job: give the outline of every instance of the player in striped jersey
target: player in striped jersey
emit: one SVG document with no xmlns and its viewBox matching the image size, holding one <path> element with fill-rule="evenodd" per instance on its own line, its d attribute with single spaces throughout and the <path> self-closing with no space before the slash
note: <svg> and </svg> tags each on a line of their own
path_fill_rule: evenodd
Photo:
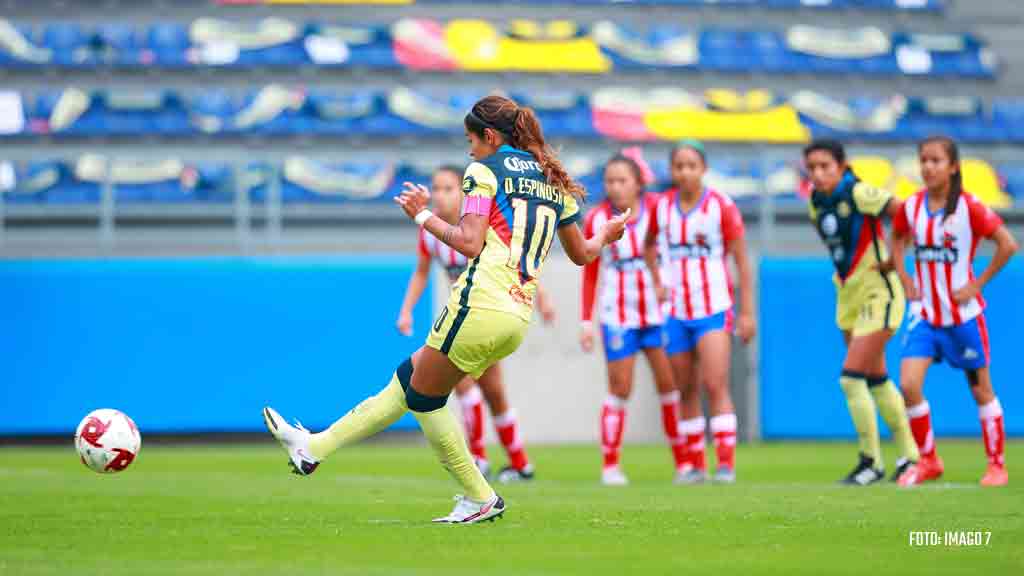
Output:
<svg viewBox="0 0 1024 576">
<path fill-rule="evenodd" d="M 430 192 L 424 187 L 407 183 L 405 191 L 394 201 L 421 227 L 471 260 L 457 281 L 424 346 L 399 364 L 385 388 L 359 404 L 327 429 L 317 434 L 289 424 L 270 407 L 263 408 L 266 425 L 288 454 L 290 465 L 298 475 L 312 475 L 323 460 L 342 447 L 380 432 L 411 410 L 442 465 L 464 489 L 451 512 L 434 522 L 464 524 L 492 520 L 504 514 L 506 506 L 475 465 L 459 425 L 446 404 L 452 389 L 468 375 L 479 378 L 489 367 L 519 348 L 531 320 L 537 283 L 556 235 L 571 262 L 582 266 L 597 258 L 604 246 L 622 237 L 629 212 L 611 219 L 593 238 L 585 239 L 579 227 L 579 202 L 585 194 L 581 186 L 572 180 L 545 138 L 535 112 L 496 94 L 479 100 L 466 115 L 464 123 L 471 156 L 476 160 L 467 169 L 462 182 L 466 198 L 461 219 L 454 225 L 443 221 L 426 208 Z"/>
<path fill-rule="evenodd" d="M 929 405 L 922 393 L 925 375 L 932 362 L 945 360 L 951 366 L 965 372 L 970 389 L 978 408 L 988 465 L 980 484 L 988 486 L 1006 485 L 1008 478 L 1004 458 L 1005 433 L 1002 408 L 994 392 L 989 367 L 989 346 L 981 290 L 1005 265 L 1019 247 L 1000 217 L 963 189 L 958 147 L 952 139 L 934 136 L 919 144 L 921 175 L 926 187 L 909 198 L 894 218 L 893 243 L 893 261 L 912 303 L 912 318 L 904 343 L 901 366 L 901 384 L 912 431 L 921 454 L 915 473 L 901 478 L 901 485 L 912 485 L 941 477 L 944 466 L 936 452 Z M 980 277 L 975 278 L 972 267 L 977 245 L 981 239 L 990 239 L 997 245 L 994 257 Z M 914 245 L 914 279 L 902 265 L 905 244 L 909 241 Z"/>
<path fill-rule="evenodd" d="M 602 483 L 606 485 L 624 485 L 629 482 L 618 464 L 626 413 L 625 406 L 632 389 L 636 353 L 642 349 L 651 368 L 661 403 L 662 423 L 675 460 L 677 475 L 684 473 L 685 448 L 679 435 L 679 392 L 675 388 L 669 362 L 664 350 L 665 338 L 664 321 L 654 288 L 654 281 L 644 259 L 644 241 L 650 228 L 655 225 L 653 217 L 655 197 L 644 192 L 650 170 L 642 161 L 638 147 L 613 157 L 604 168 L 604 183 L 607 199 L 590 211 L 584 223 L 584 235 L 590 237 L 615 215 L 630 211 L 634 214 L 622 239 L 607 246 L 598 259 L 584 267 L 583 282 L 581 346 L 588 352 L 593 348 L 593 318 L 597 289 L 600 282 L 599 316 L 607 366 L 609 393 L 601 411 L 601 439 L 603 455 Z"/>
<path fill-rule="evenodd" d="M 888 259 L 883 241 L 882 217 L 898 215 L 901 203 L 888 192 L 863 184 L 848 166 L 844 147 L 837 141 L 819 140 L 804 149 L 804 161 L 814 189 L 808 206 L 810 218 L 829 253 L 836 271 L 832 279 L 837 291 L 836 322 L 848 346 L 839 381 L 859 440 L 859 464 L 840 482 L 850 485 L 864 486 L 878 482 L 884 478 L 877 417 L 879 411 L 892 433 L 901 453 L 893 479 L 898 480 L 913 473 L 918 451 L 910 430 L 900 392 L 888 377 L 885 362 L 885 345 L 902 322 L 906 304 L 903 289 L 896 274 L 888 269 Z"/>
<path fill-rule="evenodd" d="M 679 431 L 685 436 L 686 460 L 677 481 L 684 483 L 702 483 L 707 477 L 704 453 L 705 423 L 709 424 L 716 450 L 717 463 L 714 481 L 730 483 L 735 481 L 735 451 L 737 420 L 729 389 L 729 372 L 733 325 L 733 291 L 725 256 L 732 255 L 740 275 L 742 304 L 736 332 L 746 345 L 757 332 L 754 317 L 752 276 L 746 248 L 742 218 L 731 198 L 704 185 L 703 179 L 707 169 L 705 149 L 701 143 L 689 139 L 677 145 L 670 154 L 673 187 L 660 196 L 654 211 L 655 225 L 648 230 L 645 256 L 654 276 L 656 289 L 667 302 L 669 316 L 666 326 L 669 338 L 667 348 L 676 381 L 682 394 L 682 418 Z M 700 401 L 701 387 L 706 390 L 711 414 L 709 422 L 705 421 Z"/>
<path fill-rule="evenodd" d="M 498 473 L 497 479 L 503 483 L 533 479 L 534 471 L 526 453 L 515 412 L 508 403 L 499 362 L 490 367 L 477 381 L 468 376 L 454 388 L 461 407 L 464 429 L 471 453 L 484 476 L 491 475 L 484 439 L 484 420 L 482 402 L 485 398 L 492 414 L 498 436 L 509 458 L 509 464 Z M 412 334 L 412 312 L 427 283 L 432 262 L 436 262 L 444 269 L 451 284 L 455 283 L 468 264 L 467 257 L 420 228 L 418 247 L 418 264 L 409 281 L 397 323 L 398 331 L 407 336 Z M 431 203 L 435 214 L 449 224 L 456 224 L 460 218 L 463 199 L 461 184 L 461 171 L 452 166 L 444 166 L 433 172 L 431 186 Z M 553 321 L 554 311 L 546 294 L 538 284 L 537 291 L 537 306 L 546 324 Z"/>
</svg>

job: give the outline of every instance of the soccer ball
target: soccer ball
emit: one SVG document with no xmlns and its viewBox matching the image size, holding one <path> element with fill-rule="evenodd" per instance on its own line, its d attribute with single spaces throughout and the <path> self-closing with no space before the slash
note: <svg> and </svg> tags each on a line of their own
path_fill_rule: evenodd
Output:
<svg viewBox="0 0 1024 576">
<path fill-rule="evenodd" d="M 98 409 L 88 414 L 78 425 L 75 436 L 75 445 L 83 464 L 98 473 L 111 473 L 123 471 L 133 462 L 141 446 L 141 436 L 134 422 L 124 413 L 111 409 Z"/>
</svg>

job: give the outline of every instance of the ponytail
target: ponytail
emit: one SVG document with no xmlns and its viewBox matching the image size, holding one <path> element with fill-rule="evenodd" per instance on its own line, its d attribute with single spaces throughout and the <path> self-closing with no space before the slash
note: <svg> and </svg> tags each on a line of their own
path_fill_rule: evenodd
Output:
<svg viewBox="0 0 1024 576">
<path fill-rule="evenodd" d="M 578 200 L 583 201 L 586 195 L 584 188 L 570 177 L 554 150 L 545 142 L 541 126 L 533 109 L 528 107 L 520 107 L 517 112 L 512 137 L 512 146 L 530 152 L 540 165 L 549 184 L 555 186 L 572 195 Z"/>
<path fill-rule="evenodd" d="M 468 129 L 482 136 L 485 129 L 489 128 L 502 135 L 509 144 L 516 148 L 529 152 L 540 166 L 549 184 L 556 187 L 582 201 L 586 195 L 584 188 L 570 177 L 554 150 L 545 141 L 541 125 L 533 109 L 528 107 L 520 107 L 512 100 L 502 96 L 492 95 L 484 98 L 477 102 L 466 116 L 465 124 Z"/>
<path fill-rule="evenodd" d="M 949 194 L 944 209 L 943 222 L 955 212 L 961 195 L 963 190 L 963 183 L 962 172 L 959 168 L 951 177 L 950 182 Z"/>
</svg>

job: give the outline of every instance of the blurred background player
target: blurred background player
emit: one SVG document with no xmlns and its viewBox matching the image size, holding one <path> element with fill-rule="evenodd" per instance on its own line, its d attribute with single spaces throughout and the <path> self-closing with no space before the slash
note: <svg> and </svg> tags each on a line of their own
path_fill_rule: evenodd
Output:
<svg viewBox="0 0 1024 576">
<path fill-rule="evenodd" d="M 887 253 L 884 245 L 882 217 L 898 215 L 902 204 L 888 192 L 862 183 L 847 164 L 845 149 L 839 142 L 828 140 L 813 141 L 804 151 L 804 161 L 813 186 L 809 207 L 811 220 L 829 252 L 836 270 L 833 279 L 837 291 L 836 322 L 843 335 L 847 351 L 842 367 L 840 382 L 859 441 L 859 464 L 840 482 L 852 485 L 869 485 L 884 479 L 876 406 L 892 433 L 901 455 L 892 479 L 899 480 L 904 474 L 914 474 L 913 467 L 918 458 L 918 450 L 910 431 L 900 393 L 888 377 L 885 362 L 885 344 L 902 323 L 906 303 L 903 289 L 896 274 L 886 269 Z"/>
<path fill-rule="evenodd" d="M 449 301 L 434 323 L 425 345 L 399 365 L 386 388 L 367 399 L 318 435 L 288 423 L 270 407 L 263 409 L 267 427 L 287 451 L 292 468 L 299 475 L 313 474 L 321 461 L 340 448 L 382 431 L 411 409 L 444 468 L 459 482 L 463 490 L 450 514 L 433 520 L 440 523 L 476 523 L 502 516 L 505 505 L 475 465 L 458 423 L 446 405 L 453 388 L 468 375 L 478 378 L 491 366 L 517 349 L 529 326 L 537 282 L 556 233 L 570 261 L 582 266 L 597 258 L 604 246 L 621 238 L 630 212 L 612 219 L 593 237 L 585 240 L 577 224 L 584 191 L 569 175 L 545 139 L 535 112 L 501 96 L 488 96 L 477 102 L 463 120 L 471 156 L 476 160 L 467 169 L 462 183 L 466 199 L 462 218 L 453 226 L 428 211 L 429 190 L 410 184 L 396 201 L 411 220 L 472 260 L 451 291 Z"/>
<path fill-rule="evenodd" d="M 525 451 L 516 415 L 508 403 L 503 383 L 500 363 L 496 363 L 476 381 L 467 377 L 456 386 L 455 391 L 460 404 L 467 441 L 477 464 L 484 476 L 490 476 L 490 464 L 487 458 L 484 436 L 482 399 L 486 399 L 492 415 L 499 438 L 508 454 L 509 464 L 500 471 L 497 478 L 501 482 L 533 479 L 534 471 Z M 397 323 L 398 330 L 408 337 L 413 331 L 412 312 L 427 284 L 432 260 L 444 268 L 450 283 L 454 284 L 467 266 L 467 258 L 422 229 L 419 234 L 417 267 L 410 278 Z M 462 211 L 463 195 L 461 184 L 461 171 L 453 166 L 444 166 L 433 172 L 431 184 L 431 207 L 435 215 L 451 225 L 457 224 Z M 555 309 L 539 284 L 536 296 L 537 306 L 546 324 L 554 321 Z"/>
<path fill-rule="evenodd" d="M 654 226 L 653 214 L 656 197 L 644 193 L 645 184 L 653 180 L 650 170 L 642 161 L 639 149 L 635 148 L 613 157 L 604 168 L 604 189 L 608 197 L 586 215 L 583 235 L 590 237 L 614 216 L 630 211 L 634 214 L 622 239 L 607 246 L 598 259 L 584 267 L 583 284 L 581 345 L 587 353 L 593 349 L 594 332 L 592 321 L 598 284 L 600 279 L 599 319 L 607 366 L 609 394 L 601 410 L 601 440 L 603 455 L 602 482 L 606 485 L 624 485 L 629 482 L 618 464 L 626 415 L 625 405 L 632 391 L 636 353 L 642 350 L 651 368 L 660 399 L 663 427 L 674 457 L 677 474 L 681 474 L 685 458 L 685 448 L 678 429 L 679 393 L 675 387 L 665 349 L 664 319 L 654 288 L 654 281 L 644 259 L 643 244 L 649 229 Z"/>
<path fill-rule="evenodd" d="M 964 190 L 958 147 L 951 138 L 933 136 L 919 144 L 920 169 L 925 188 L 909 198 L 893 220 L 893 262 L 912 304 L 912 317 L 903 346 L 900 380 L 912 431 L 921 455 L 916 472 L 901 479 L 901 484 L 909 485 L 939 478 L 945 468 L 937 454 L 931 424 L 929 405 L 923 394 L 924 377 L 932 362 L 945 360 L 950 366 L 965 371 L 968 384 L 978 408 L 988 465 L 980 484 L 988 486 L 1001 486 L 1009 482 L 1004 459 L 1005 432 L 1002 408 L 994 392 L 989 367 L 990 361 L 988 332 L 983 311 L 987 307 L 980 291 L 1006 264 L 1018 248 L 1017 243 L 998 215 Z M 981 239 L 991 239 L 996 245 L 995 255 L 980 277 L 974 277 L 973 262 L 977 245 Z M 915 279 L 911 279 L 903 265 L 904 246 L 909 241 L 913 243 Z"/>
<path fill-rule="evenodd" d="M 735 482 L 735 451 L 737 420 L 729 388 L 733 297 L 726 256 L 731 254 L 739 271 L 742 302 L 737 331 L 743 342 L 748 344 L 755 335 L 752 276 L 744 238 L 744 229 L 740 212 L 729 197 L 705 186 L 702 180 L 707 170 L 705 149 L 700 142 L 690 140 L 679 143 L 669 154 L 673 187 L 663 193 L 655 205 L 654 223 L 647 232 L 645 257 L 654 277 L 659 300 L 666 300 L 669 316 L 666 325 L 668 336 L 667 350 L 676 382 L 682 394 L 682 420 L 678 426 L 685 437 L 686 459 L 676 480 L 681 483 L 702 483 L 707 477 L 704 452 L 705 426 L 700 391 L 706 390 L 711 416 L 709 426 L 716 450 L 717 466 L 714 481 L 729 483 Z"/>
</svg>

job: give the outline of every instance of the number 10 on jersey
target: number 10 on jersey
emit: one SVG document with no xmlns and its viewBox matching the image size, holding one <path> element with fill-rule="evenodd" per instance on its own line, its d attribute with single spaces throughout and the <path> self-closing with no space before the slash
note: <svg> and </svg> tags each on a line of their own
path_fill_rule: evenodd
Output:
<svg viewBox="0 0 1024 576">
<path fill-rule="evenodd" d="M 514 215 L 510 246 L 510 254 L 507 266 L 531 278 L 537 278 L 552 243 L 557 219 L 557 212 L 549 206 L 539 203 L 531 205 L 528 200 L 514 197 L 511 201 Z"/>
</svg>

